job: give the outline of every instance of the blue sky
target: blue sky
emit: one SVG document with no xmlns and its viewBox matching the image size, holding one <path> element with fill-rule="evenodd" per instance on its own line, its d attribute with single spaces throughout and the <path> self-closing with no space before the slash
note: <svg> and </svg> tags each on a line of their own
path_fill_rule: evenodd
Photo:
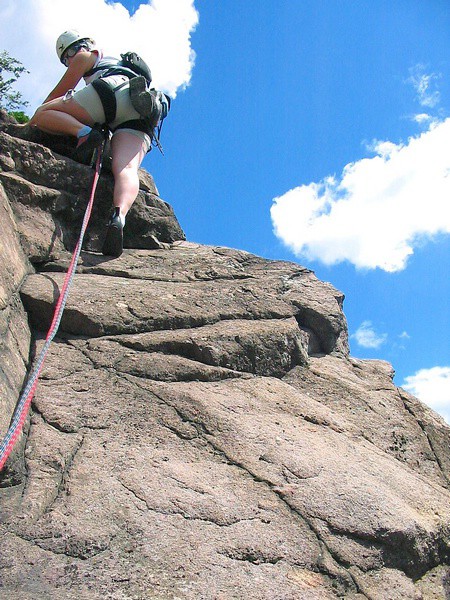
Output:
<svg viewBox="0 0 450 600">
<path fill-rule="evenodd" d="M 153 175 L 162 197 L 172 204 L 189 241 L 239 248 L 269 258 L 294 261 L 313 269 L 319 278 L 330 282 L 345 293 L 352 356 L 384 359 L 394 364 L 397 384 L 406 386 L 450 420 L 449 268 L 450 242 L 450 113 L 450 6 L 446 0 L 282 0 L 278 2 L 234 0 L 159 0 L 110 4 L 100 0 L 79 0 L 76 6 L 63 0 L 64 16 L 56 14 L 53 0 L 25 0 L 32 25 L 26 25 L 28 45 L 24 46 L 6 29 L 15 9 L 12 0 L 5 0 L 0 12 L 0 33 L 6 48 L 32 71 L 29 82 L 22 81 L 24 95 L 37 105 L 62 73 L 54 54 L 54 40 L 63 28 L 87 26 L 83 15 L 98 13 L 96 36 L 111 46 L 123 43 L 142 53 L 154 69 L 159 86 L 177 96 L 163 130 L 164 158 L 154 150 L 143 163 Z M 44 50 L 38 63 L 34 50 L 38 41 Z"/>
</svg>

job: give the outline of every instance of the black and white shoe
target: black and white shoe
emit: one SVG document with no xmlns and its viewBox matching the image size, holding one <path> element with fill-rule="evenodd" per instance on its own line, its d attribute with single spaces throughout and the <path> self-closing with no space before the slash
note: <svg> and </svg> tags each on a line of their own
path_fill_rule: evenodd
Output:
<svg viewBox="0 0 450 600">
<path fill-rule="evenodd" d="M 117 207 L 108 225 L 108 228 L 102 250 L 102 253 L 107 256 L 119 257 L 123 251 L 123 229 L 124 225 L 118 208 Z"/>
</svg>

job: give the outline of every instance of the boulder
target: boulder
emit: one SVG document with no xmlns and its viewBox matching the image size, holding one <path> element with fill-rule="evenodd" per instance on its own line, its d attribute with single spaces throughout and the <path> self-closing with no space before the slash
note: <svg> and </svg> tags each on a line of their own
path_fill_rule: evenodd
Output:
<svg viewBox="0 0 450 600">
<path fill-rule="evenodd" d="M 143 248 L 137 241 L 117 260 L 84 250 L 57 337 L 50 348 L 32 406 L 30 424 L 11 460 L 24 468 L 8 466 L 0 475 L 0 597 L 115 599 L 270 600 L 347 598 L 351 600 L 446 599 L 450 594 L 450 429 L 438 415 L 392 383 L 393 367 L 382 361 L 357 360 L 350 356 L 342 293 L 297 264 L 264 259 L 239 250 L 195 244 L 159 235 L 160 249 Z M 72 205 L 74 192 L 87 169 L 35 141 L 20 140 L 3 131 L 0 136 L 9 149 L 2 159 L 3 211 L 7 215 L 0 267 L 5 318 L 0 349 L 2 384 L 8 392 L 1 398 L 5 428 L 31 356 L 40 351 L 62 283 L 79 222 L 57 207 Z M 42 236 L 25 223 L 28 214 L 41 221 Z M 143 212 L 146 231 L 155 231 L 150 212 Z M 51 164 L 59 175 L 42 172 Z M 92 234 L 92 248 L 100 238 Z"/>
</svg>

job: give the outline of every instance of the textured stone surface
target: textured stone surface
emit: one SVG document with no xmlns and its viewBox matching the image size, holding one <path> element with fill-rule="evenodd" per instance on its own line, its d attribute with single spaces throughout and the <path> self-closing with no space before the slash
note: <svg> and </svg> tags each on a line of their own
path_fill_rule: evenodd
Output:
<svg viewBox="0 0 450 600">
<path fill-rule="evenodd" d="M 6 432 L 24 380 L 28 363 L 30 343 L 30 331 L 28 325 L 28 319 L 19 296 L 19 290 L 25 277 L 33 270 L 21 247 L 12 211 L 3 188 L 0 183 L 0 217 L 2 225 L 2 233 L 0 237 L 0 434 L 1 440 Z M 14 471 L 22 468 L 15 464 Z"/>
<path fill-rule="evenodd" d="M 34 400 L 26 443 L 15 454 L 16 463 L 23 459 L 25 468 L 0 474 L 0 598 L 20 596 L 27 599 L 208 600 L 317 600 L 337 598 L 384 600 L 447 600 L 450 596 L 450 428 L 434 412 L 392 383 L 392 366 L 381 361 L 356 360 L 349 356 L 342 294 L 297 264 L 265 260 L 240 251 L 178 241 L 159 250 L 129 249 L 118 260 L 83 251 L 58 337 L 51 346 Z M 3 372 L 9 372 L 8 356 L 14 355 L 20 368 L 11 369 L 11 388 L 21 388 L 30 335 L 19 331 L 24 314 L 18 290 L 36 337 L 31 350 L 39 351 L 69 261 L 64 247 L 53 253 L 44 241 L 39 253 L 48 259 L 32 272 L 25 255 L 34 256 L 36 246 L 17 216 L 26 202 L 11 201 L 12 211 L 4 194 L 3 203 L 11 224 L 1 253 L 16 265 L 13 272 L 0 266 L 6 320 L 0 356 Z M 44 191 L 38 202 L 49 231 L 55 215 Z M 9 170 L 4 177 L 13 193 L 17 171 Z M 40 190 L 29 187 L 28 203 L 33 203 Z"/>
<path fill-rule="evenodd" d="M 264 260 L 246 253 L 223 248 L 209 248 L 187 243 L 179 243 L 166 251 L 142 252 L 129 251 L 119 262 L 92 255 L 84 256 L 61 326 L 64 332 L 95 336 L 119 333 L 141 333 L 147 331 L 186 329 L 226 321 L 245 320 L 283 320 L 283 333 L 286 328 L 284 320 L 294 318 L 298 325 L 291 322 L 291 333 L 297 340 L 296 344 L 291 340 L 292 367 L 296 364 L 296 347 L 304 346 L 303 352 L 348 354 L 346 322 L 341 309 L 342 295 L 329 285 L 318 281 L 312 272 L 293 264 Z M 30 276 L 22 289 L 22 296 L 35 326 L 44 330 L 42 322 L 50 319 L 52 303 L 62 284 L 64 274 L 50 271 L 51 266 L 47 266 L 45 276 L 38 274 Z M 155 275 L 150 274 L 155 264 Z"/>
<path fill-rule="evenodd" d="M 32 262 L 36 264 L 64 257 L 67 251 L 72 251 L 76 243 L 93 181 L 94 171 L 90 167 L 79 164 L 41 144 L 20 139 L 9 134 L 14 133 L 33 139 L 43 138 L 55 141 L 55 137 L 46 136 L 25 126 L 2 124 L 0 115 L 0 181 L 11 205 L 23 248 Z M 124 247 L 149 249 L 159 247 L 161 243 L 170 243 L 185 237 L 171 207 L 161 199 L 151 176 L 140 169 L 140 193 L 129 214 L 124 232 Z M 113 177 L 105 168 L 98 185 L 91 221 L 85 237 L 85 249 L 99 251 L 103 242 L 112 204 Z M 56 138 L 56 144 L 49 145 L 70 156 L 70 146 L 64 145 L 60 138 Z"/>
</svg>

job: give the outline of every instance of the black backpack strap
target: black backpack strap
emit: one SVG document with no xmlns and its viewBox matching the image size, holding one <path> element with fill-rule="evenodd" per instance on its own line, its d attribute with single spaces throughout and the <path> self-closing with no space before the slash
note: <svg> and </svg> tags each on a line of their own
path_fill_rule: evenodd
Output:
<svg viewBox="0 0 450 600">
<path fill-rule="evenodd" d="M 104 63 L 101 65 L 96 66 L 84 73 L 83 77 L 89 77 L 97 72 L 104 71 L 108 73 L 113 70 L 115 71 L 122 69 L 127 73 L 123 74 L 132 75 L 136 75 L 133 71 L 128 68 L 124 67 L 119 63 Z"/>
<path fill-rule="evenodd" d="M 88 77 L 100 71 L 105 71 L 101 76 L 102 78 L 107 77 L 111 75 L 125 75 L 130 79 L 138 76 L 138 73 L 137 73 L 131 69 L 126 67 L 119 64 L 117 65 L 112 64 L 108 65 L 104 65 L 92 68 L 83 75 L 83 77 Z"/>
<path fill-rule="evenodd" d="M 110 86 L 107 82 L 102 79 L 95 79 L 91 84 L 99 96 L 104 110 L 105 116 L 105 120 L 108 124 L 114 121 L 116 117 L 117 105 L 114 88 Z"/>
</svg>

